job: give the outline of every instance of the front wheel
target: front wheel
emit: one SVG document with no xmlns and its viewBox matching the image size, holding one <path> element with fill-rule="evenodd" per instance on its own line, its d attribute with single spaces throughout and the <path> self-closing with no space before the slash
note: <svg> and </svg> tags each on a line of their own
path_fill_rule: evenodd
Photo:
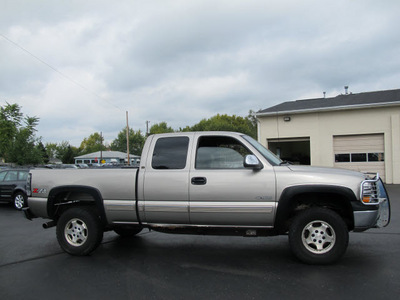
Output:
<svg viewBox="0 0 400 300">
<path fill-rule="evenodd" d="M 337 213 L 331 210 L 322 208 L 314 207 L 299 213 L 294 219 L 289 228 L 289 242 L 291 250 L 295 256 L 303 262 L 310 264 L 329 264 L 335 262 L 344 254 L 347 248 L 349 237 L 347 225 Z"/>
<path fill-rule="evenodd" d="M 59 244 L 63 250 L 70 254 L 79 256 L 88 255 L 98 247 L 103 237 L 103 229 L 99 217 L 89 208 L 74 207 L 65 211 L 61 216 L 57 223 L 56 233 Z"/>
</svg>

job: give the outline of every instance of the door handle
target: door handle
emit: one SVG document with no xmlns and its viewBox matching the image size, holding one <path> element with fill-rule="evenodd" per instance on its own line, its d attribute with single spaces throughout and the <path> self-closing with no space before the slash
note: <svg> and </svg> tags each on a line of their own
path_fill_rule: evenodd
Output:
<svg viewBox="0 0 400 300">
<path fill-rule="evenodd" d="M 191 184 L 196 185 L 205 185 L 207 183 L 207 179 L 204 177 L 193 177 L 191 180 Z"/>
</svg>

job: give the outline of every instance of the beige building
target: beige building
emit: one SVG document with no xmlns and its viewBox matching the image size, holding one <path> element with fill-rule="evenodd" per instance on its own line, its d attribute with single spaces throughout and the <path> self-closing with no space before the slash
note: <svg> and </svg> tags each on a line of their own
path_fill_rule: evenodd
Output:
<svg viewBox="0 0 400 300">
<path fill-rule="evenodd" d="M 291 161 L 296 164 L 309 164 L 316 166 L 336 167 L 368 172 L 379 172 L 380 176 L 388 183 L 400 184 L 400 89 L 352 94 L 346 94 L 331 98 L 322 98 L 285 102 L 267 109 L 261 110 L 257 113 L 259 142 L 266 146 L 284 160 Z"/>
</svg>

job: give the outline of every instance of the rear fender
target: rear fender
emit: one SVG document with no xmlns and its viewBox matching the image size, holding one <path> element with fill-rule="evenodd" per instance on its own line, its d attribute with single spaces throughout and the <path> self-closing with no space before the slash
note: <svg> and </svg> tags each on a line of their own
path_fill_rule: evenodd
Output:
<svg viewBox="0 0 400 300">
<path fill-rule="evenodd" d="M 99 190 L 95 188 L 86 186 L 72 185 L 67 186 L 62 186 L 54 188 L 49 192 L 48 200 L 47 205 L 47 212 L 48 216 L 52 219 L 57 219 L 57 211 L 60 206 L 60 204 L 65 203 L 65 205 L 79 205 L 87 203 L 94 202 L 93 204 L 97 209 L 99 216 L 104 224 L 106 224 L 106 218 L 104 206 L 103 199 Z M 93 200 L 87 201 L 83 199 L 75 199 L 69 203 L 69 199 L 58 199 L 61 194 L 69 195 L 72 193 L 78 193 L 90 195 Z"/>
</svg>

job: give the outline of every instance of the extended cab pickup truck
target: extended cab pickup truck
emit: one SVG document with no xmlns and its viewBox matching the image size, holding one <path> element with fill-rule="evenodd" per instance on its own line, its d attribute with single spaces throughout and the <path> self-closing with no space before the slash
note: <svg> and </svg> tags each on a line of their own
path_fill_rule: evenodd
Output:
<svg viewBox="0 0 400 300">
<path fill-rule="evenodd" d="M 185 233 L 253 236 L 288 235 L 290 247 L 294 255 L 303 262 L 311 264 L 328 264 L 338 260 L 346 250 L 350 231 L 361 231 L 374 227 L 387 226 L 390 220 L 390 204 L 384 185 L 377 174 L 364 174 L 347 170 L 293 165 L 283 162 L 252 138 L 239 133 L 225 132 L 191 132 L 153 135 L 148 137 L 144 147 L 139 168 L 56 170 L 32 169 L 28 181 L 29 190 L 28 207 L 24 210 L 27 218 L 40 217 L 51 220 L 43 224 L 45 228 L 56 226 L 56 235 L 61 248 L 72 255 L 88 255 L 101 243 L 104 231 L 112 230 L 121 235 L 135 235 L 144 228 L 169 233 Z"/>
</svg>

